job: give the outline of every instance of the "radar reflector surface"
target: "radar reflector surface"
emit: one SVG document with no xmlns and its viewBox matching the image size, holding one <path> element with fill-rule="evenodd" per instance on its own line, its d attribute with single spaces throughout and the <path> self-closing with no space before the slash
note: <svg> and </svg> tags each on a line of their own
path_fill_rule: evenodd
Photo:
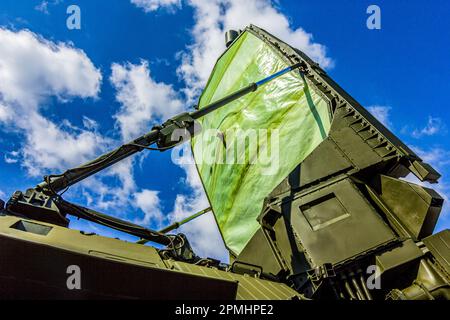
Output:
<svg viewBox="0 0 450 320">
<path fill-rule="evenodd" d="M 265 197 L 279 184 L 328 136 L 331 121 L 328 100 L 311 86 L 299 70 L 284 75 L 263 86 L 256 91 L 200 119 L 203 132 L 192 140 L 192 149 L 199 174 L 208 197 L 225 244 L 234 255 L 238 255 L 255 233 L 259 226 L 257 219 L 262 210 Z M 199 100 L 199 109 L 248 85 L 286 68 L 293 64 L 278 49 L 251 32 L 247 30 L 240 35 L 217 61 L 206 87 Z"/>
</svg>

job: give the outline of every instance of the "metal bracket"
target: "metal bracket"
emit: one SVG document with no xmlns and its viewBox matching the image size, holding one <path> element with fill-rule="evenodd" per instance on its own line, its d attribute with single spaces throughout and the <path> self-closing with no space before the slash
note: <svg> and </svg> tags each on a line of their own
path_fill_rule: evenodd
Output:
<svg viewBox="0 0 450 320">
<path fill-rule="evenodd" d="M 278 219 L 280 218 L 282 214 L 282 210 L 280 206 L 278 205 L 270 204 L 269 206 L 268 204 L 260 215 L 257 220 L 261 225 L 262 226 L 267 229 L 273 231 L 273 227 Z"/>
<path fill-rule="evenodd" d="M 332 278 L 336 276 L 336 273 L 332 264 L 328 263 L 321 266 L 320 266 L 308 271 L 308 277 L 314 282 L 318 282 L 324 280 L 328 278 Z"/>
<path fill-rule="evenodd" d="M 57 195 L 48 195 L 34 189 L 29 189 L 24 193 L 16 191 L 6 205 L 6 210 L 11 213 L 16 215 L 25 217 L 34 220 L 55 224 L 60 226 L 67 227 L 69 223 L 69 221 L 60 211 L 57 205 Z"/>
<path fill-rule="evenodd" d="M 201 131 L 201 127 L 199 123 L 188 113 L 184 113 L 173 118 L 167 121 L 161 126 L 153 128 L 159 130 L 159 137 L 157 143 L 158 147 L 163 151 L 168 148 L 171 148 L 186 141 L 188 141 L 194 136 Z"/>
</svg>

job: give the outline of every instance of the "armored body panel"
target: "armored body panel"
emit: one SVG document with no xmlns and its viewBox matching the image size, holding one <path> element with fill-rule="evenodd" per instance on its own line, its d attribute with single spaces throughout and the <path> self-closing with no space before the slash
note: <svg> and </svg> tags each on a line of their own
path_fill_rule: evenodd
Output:
<svg viewBox="0 0 450 320">
<path fill-rule="evenodd" d="M 172 300 L 180 299 L 191 300 L 197 299 L 208 300 L 246 300 L 289 299 L 301 297 L 296 291 L 284 284 L 246 275 L 203 263 L 191 264 L 161 256 L 156 248 L 68 229 L 56 225 L 0 214 L 0 297 L 4 299 L 135 299 Z M 80 271 L 80 287 L 75 290 L 70 290 L 70 266 L 77 266 Z"/>
</svg>

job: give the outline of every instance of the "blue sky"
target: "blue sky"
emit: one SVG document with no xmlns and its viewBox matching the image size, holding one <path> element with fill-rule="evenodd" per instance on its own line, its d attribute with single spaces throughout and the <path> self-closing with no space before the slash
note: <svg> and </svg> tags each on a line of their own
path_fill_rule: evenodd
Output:
<svg viewBox="0 0 450 320">
<path fill-rule="evenodd" d="M 450 8 L 447 0 L 383 1 L 321 1 L 217 0 L 213 1 L 187 0 L 66 1 L 62 0 L 34 1 L 2 0 L 0 6 L 0 109 L 0 196 L 5 199 L 17 189 L 23 190 L 40 182 L 43 174 L 59 172 L 68 166 L 79 164 L 141 133 L 170 116 L 189 108 L 203 86 L 215 60 L 224 48 L 223 31 L 229 28 L 242 28 L 251 23 L 262 27 L 309 54 L 322 65 L 337 82 L 363 105 L 367 107 L 404 141 L 439 170 L 443 177 L 436 189 L 445 197 L 450 194 L 448 165 L 450 153 L 448 138 L 448 94 L 450 90 L 450 22 L 446 16 Z M 194 169 L 190 166 L 173 164 L 170 153 L 145 153 L 69 190 L 68 199 L 156 228 L 205 208 L 207 204 Z M 211 216 L 205 216 L 183 230 L 193 239 L 193 244 L 199 253 L 222 258 L 226 256 Z M 368 30 L 366 8 L 374 3 L 381 8 L 381 30 Z M 73 3 L 81 8 L 81 30 L 68 30 L 66 9 Z M 130 237 L 82 222 L 74 222 L 74 227 L 132 240 Z M 450 227 L 450 213 L 445 207 L 437 230 Z M 58 67 L 72 63 L 73 69 L 68 70 Z"/>
</svg>

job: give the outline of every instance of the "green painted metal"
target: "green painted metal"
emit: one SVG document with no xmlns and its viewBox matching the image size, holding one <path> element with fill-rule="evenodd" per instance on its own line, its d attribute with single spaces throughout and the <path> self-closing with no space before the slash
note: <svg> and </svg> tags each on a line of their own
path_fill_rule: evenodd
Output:
<svg viewBox="0 0 450 320">
<path fill-rule="evenodd" d="M 162 234 L 166 234 L 181 227 L 181 226 L 190 222 L 211 211 L 212 209 L 213 208 L 209 207 L 196 213 L 178 222 L 176 222 L 158 231 L 158 232 Z M 145 244 L 149 242 L 149 240 L 145 239 L 141 239 L 135 243 L 141 244 Z"/>
<path fill-rule="evenodd" d="M 211 211 L 212 209 L 213 208 L 209 207 L 196 213 L 184 219 L 179 222 L 175 222 L 175 223 L 159 231 L 161 233 L 165 234 L 169 232 L 177 229 L 183 225 L 188 223 Z"/>
</svg>

